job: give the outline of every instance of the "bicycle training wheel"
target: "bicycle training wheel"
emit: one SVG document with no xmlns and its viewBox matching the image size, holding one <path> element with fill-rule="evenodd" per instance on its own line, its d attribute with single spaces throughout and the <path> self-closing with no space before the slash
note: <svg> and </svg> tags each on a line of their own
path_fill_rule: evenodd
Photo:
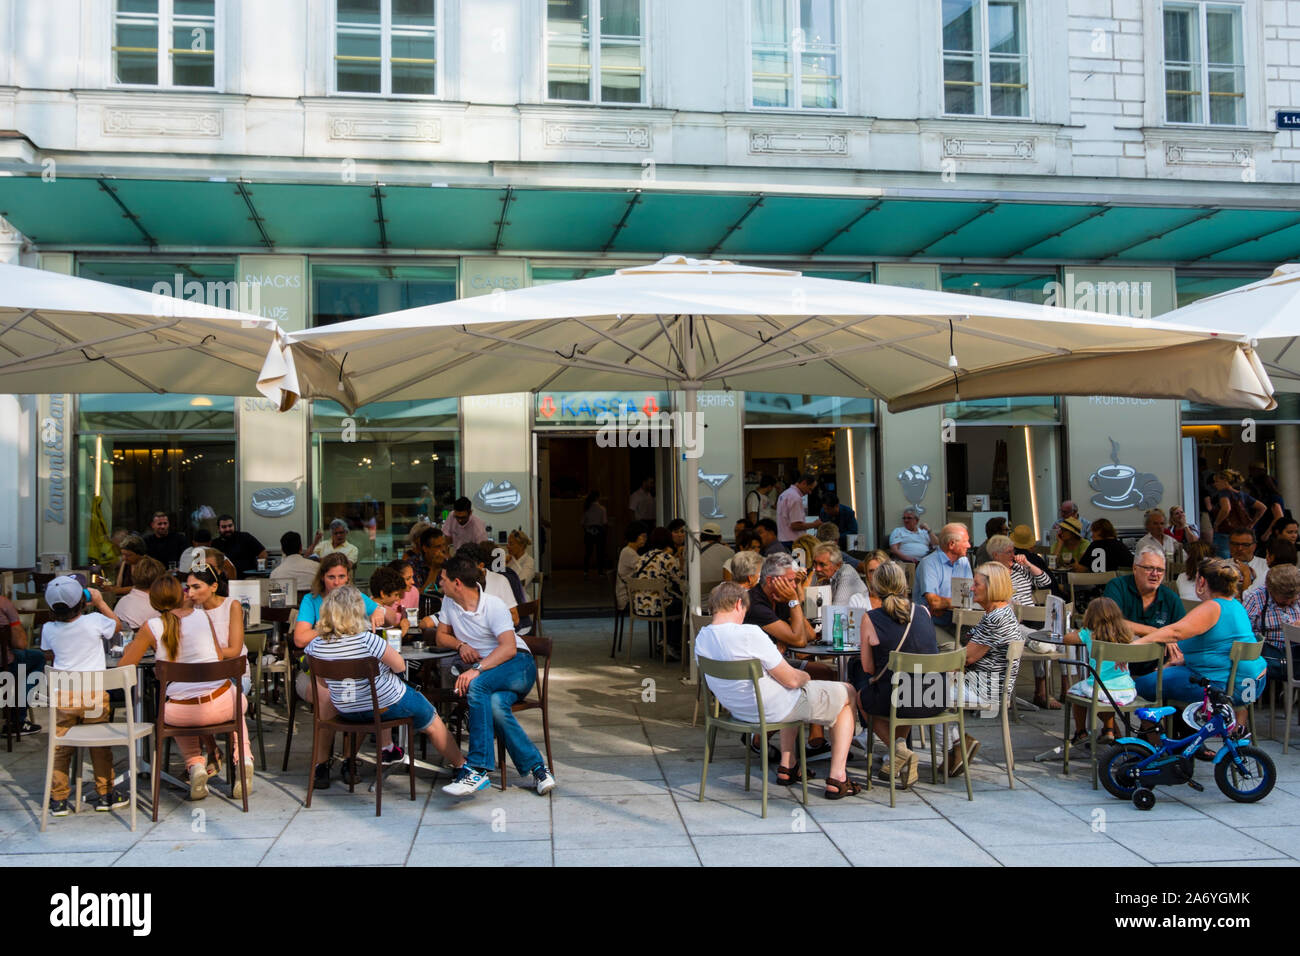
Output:
<svg viewBox="0 0 1300 956">
<path fill-rule="evenodd" d="M 1221 791 L 1232 800 L 1245 803 L 1257 802 L 1269 794 L 1276 783 L 1277 773 L 1273 759 L 1263 750 L 1254 746 L 1238 746 L 1237 751 L 1237 761 L 1228 755 L 1215 766 L 1215 781 Z"/>
<path fill-rule="evenodd" d="M 1101 753 L 1098 760 L 1098 774 L 1101 782 L 1108 792 L 1119 799 L 1130 799 L 1140 784 L 1129 769 L 1152 753 L 1138 744 L 1115 744 Z"/>
</svg>

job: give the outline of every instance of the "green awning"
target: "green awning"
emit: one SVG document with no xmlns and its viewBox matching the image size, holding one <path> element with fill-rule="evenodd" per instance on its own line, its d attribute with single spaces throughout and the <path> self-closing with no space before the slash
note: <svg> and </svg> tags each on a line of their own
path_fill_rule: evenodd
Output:
<svg viewBox="0 0 1300 956">
<path fill-rule="evenodd" d="M 473 253 L 607 253 L 653 257 L 667 252 L 740 258 L 750 256 L 1015 260 L 1270 264 L 1300 258 L 1300 210 L 1255 209 L 1017 200 L 842 197 L 623 187 L 580 189 L 353 184 L 316 184 L 58 177 L 54 182 L 18 175 L 0 177 L 0 214 L 42 248 L 188 248 L 287 251 L 344 249 L 421 250 Z"/>
</svg>

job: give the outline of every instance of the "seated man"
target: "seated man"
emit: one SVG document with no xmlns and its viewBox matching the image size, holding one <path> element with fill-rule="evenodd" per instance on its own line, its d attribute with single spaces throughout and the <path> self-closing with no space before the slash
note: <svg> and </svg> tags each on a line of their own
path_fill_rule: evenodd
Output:
<svg viewBox="0 0 1300 956">
<path fill-rule="evenodd" d="M 1175 622 L 1184 616 L 1184 605 L 1176 591 L 1162 584 L 1165 573 L 1165 555 L 1162 549 L 1147 548 L 1139 551 L 1134 561 L 1132 575 L 1121 575 L 1108 582 L 1102 592 L 1103 596 L 1115 601 L 1127 626 L 1134 637 L 1141 637 Z M 1130 674 L 1137 676 L 1156 671 L 1155 662 L 1129 665 Z"/>
<path fill-rule="evenodd" d="M 716 522 L 710 522 L 703 525 L 700 532 L 699 575 L 700 582 L 718 582 L 724 579 L 723 566 L 736 555 L 733 550 L 722 543 L 721 527 Z"/>
<path fill-rule="evenodd" d="M 1257 554 L 1257 540 L 1253 528 L 1245 527 L 1232 530 L 1229 535 L 1230 555 L 1242 575 L 1242 592 L 1248 592 L 1264 581 L 1268 570 L 1268 563 L 1264 556 Z"/>
<path fill-rule="evenodd" d="M 972 571 L 966 556 L 970 546 L 969 532 L 960 522 L 944 525 L 937 537 L 938 547 L 918 563 L 914 582 L 913 601 L 927 606 L 937 628 L 951 629 L 954 624 L 951 609 L 951 582 L 953 577 L 973 578 Z"/>
<path fill-rule="evenodd" d="M 818 517 L 822 523 L 833 523 L 838 527 L 839 537 L 859 534 L 858 524 L 854 510 L 850 507 L 840 503 L 836 494 L 832 492 L 825 492 L 822 497 L 822 507 Z M 837 538 L 836 543 L 841 545 L 845 543 Z"/>
<path fill-rule="evenodd" d="M 825 797 L 835 799 L 859 792 L 859 787 L 848 777 L 846 762 L 855 726 L 852 702 L 857 698 L 851 686 L 837 681 L 812 680 L 808 672 L 801 672 L 790 665 L 758 627 L 745 623 L 750 598 L 761 593 L 759 587 L 748 592 L 735 582 L 725 582 L 714 588 L 708 599 L 713 621 L 701 630 L 694 643 L 698 657 L 717 661 L 760 660 L 764 673 L 759 681 L 766 721 L 806 721 L 828 728 L 831 754 Z M 739 721 L 757 722 L 759 718 L 752 682 L 728 681 L 708 677 L 708 685 L 721 704 Z M 802 783 L 794 752 L 797 730 L 791 727 L 780 731 L 780 763 L 776 772 L 779 785 Z"/>
<path fill-rule="evenodd" d="M 301 595 L 310 591 L 320 564 L 302 555 L 303 548 L 301 536 L 294 530 L 281 535 L 280 544 L 283 557 L 270 574 L 271 581 L 287 580 L 293 583 L 297 594 Z"/>
<path fill-rule="evenodd" d="M 512 712 L 512 705 L 527 695 L 538 678 L 535 661 L 525 642 L 516 635 L 508 610 L 501 600 L 483 591 L 477 564 L 466 556 L 456 555 L 442 566 L 439 583 L 445 597 L 439 614 L 437 640 L 439 646 L 459 651 L 461 671 L 455 683 L 456 693 L 465 697 L 468 711 L 469 749 L 466 762 L 457 772 L 454 780 L 442 789 L 452 796 L 468 796 L 490 786 L 489 774 L 495 767 L 495 733 L 500 733 L 519 774 L 533 778 L 538 794 L 547 794 L 557 784 L 540 753 L 525 733 Z"/>
<path fill-rule="evenodd" d="M 765 557 L 782 553 L 789 553 L 789 549 L 779 541 L 776 521 L 769 518 L 763 518 L 755 525 L 755 530 L 762 545 L 760 553 Z"/>
<path fill-rule="evenodd" d="M 836 544 L 824 541 L 814 549 L 813 566 L 817 576 L 817 583 L 830 586 L 832 590 L 831 603 L 837 605 L 868 607 L 869 603 L 866 585 L 856 571 L 848 567 L 844 562 L 844 556 Z"/>
<path fill-rule="evenodd" d="M 902 519 L 903 525 L 892 530 L 889 540 L 891 555 L 897 560 L 910 563 L 917 563 L 938 546 L 938 539 L 919 518 L 915 509 L 909 507 L 903 512 Z"/>
<path fill-rule="evenodd" d="M 1071 500 L 1066 500 L 1061 502 L 1058 521 L 1053 524 L 1048 533 L 1048 539 L 1056 540 L 1056 533 L 1062 522 L 1072 518 L 1078 522 L 1079 526 L 1075 533 L 1080 537 L 1086 540 L 1090 534 L 1090 522 L 1082 517 L 1076 504 Z"/>
</svg>

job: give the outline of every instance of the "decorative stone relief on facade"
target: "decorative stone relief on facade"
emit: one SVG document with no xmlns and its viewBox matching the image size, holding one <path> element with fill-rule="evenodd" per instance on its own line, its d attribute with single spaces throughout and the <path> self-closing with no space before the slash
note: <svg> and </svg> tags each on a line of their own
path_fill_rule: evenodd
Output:
<svg viewBox="0 0 1300 956">
<path fill-rule="evenodd" d="M 943 141 L 943 156 L 953 158 L 1033 161 L 1035 157 L 1035 141 L 1031 139 L 1001 140 L 985 139 L 968 139 L 961 137 L 945 137 Z"/>
<path fill-rule="evenodd" d="M 1165 143 L 1166 164 L 1171 165 L 1241 167 L 1251 161 L 1254 152 L 1247 146 L 1220 146 L 1189 144 Z"/>
<path fill-rule="evenodd" d="M 143 136 L 198 137 L 220 138 L 222 134 L 222 114 L 218 111 L 206 111 L 175 109 L 144 109 L 111 108 L 103 110 L 102 129 L 103 135 L 136 137 Z"/>
<path fill-rule="evenodd" d="M 546 147 L 561 148 L 623 149 L 649 150 L 653 139 L 648 125 L 581 124 L 548 123 L 544 127 L 544 143 Z"/>
<path fill-rule="evenodd" d="M 749 135 L 749 153 L 754 154 L 769 154 L 827 156 L 848 156 L 848 132 L 844 130 L 765 130 L 751 129 Z"/>
<path fill-rule="evenodd" d="M 365 116 L 330 114 L 329 119 L 329 135 L 331 140 L 441 143 L 441 123 L 438 119 Z"/>
</svg>

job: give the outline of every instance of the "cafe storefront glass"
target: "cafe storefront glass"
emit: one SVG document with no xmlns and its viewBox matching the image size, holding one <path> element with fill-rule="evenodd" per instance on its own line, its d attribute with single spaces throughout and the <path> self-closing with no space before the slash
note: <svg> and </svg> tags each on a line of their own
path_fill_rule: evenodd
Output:
<svg viewBox="0 0 1300 956">
<path fill-rule="evenodd" d="M 234 398 L 219 396 L 185 395 L 83 394 L 77 400 L 77 458 L 78 492 L 76 560 L 85 562 L 90 538 L 90 519 L 97 480 L 107 532 L 124 529 L 140 533 L 148 530 L 154 511 L 165 511 L 170 516 L 173 530 L 185 534 L 200 526 L 216 534 L 218 514 L 235 512 L 237 475 Z"/>
<path fill-rule="evenodd" d="M 745 495 L 757 488 L 763 474 L 768 474 L 777 480 L 778 491 L 793 482 L 801 471 L 816 473 L 819 483 L 808 499 L 809 513 L 819 512 L 825 492 L 834 492 L 842 505 L 853 508 L 864 543 L 871 547 L 876 532 L 874 475 L 876 410 L 873 399 L 781 393 L 744 392 L 744 439 Z"/>
<path fill-rule="evenodd" d="M 337 403 L 320 400 L 312 402 L 312 473 L 314 477 L 314 528 L 327 531 L 330 520 L 341 517 L 349 526 L 349 541 L 359 549 L 358 580 L 364 582 L 374 567 L 402 554 L 410 529 L 422 516 L 437 521 L 460 494 L 459 404 L 456 398 L 441 399 L 375 403 L 361 407 L 351 416 Z"/>
<path fill-rule="evenodd" d="M 311 267 L 311 323 L 313 327 L 449 301 L 456 298 L 457 266 L 455 262 L 424 261 L 417 264 L 350 263 L 312 258 Z"/>
</svg>

